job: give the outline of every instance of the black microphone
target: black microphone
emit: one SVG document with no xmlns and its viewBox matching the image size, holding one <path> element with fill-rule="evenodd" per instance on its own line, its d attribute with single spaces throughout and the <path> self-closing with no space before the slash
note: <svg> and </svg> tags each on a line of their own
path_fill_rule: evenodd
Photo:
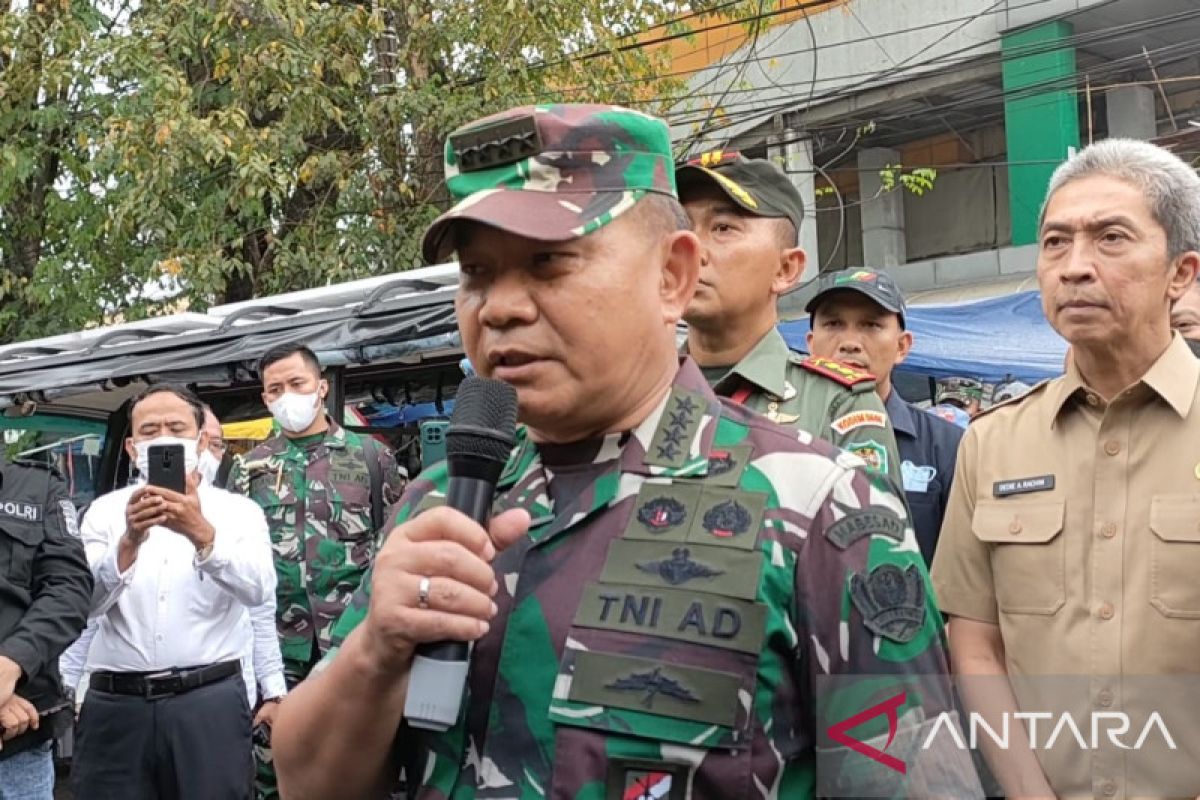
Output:
<svg viewBox="0 0 1200 800">
<path fill-rule="evenodd" d="M 517 396 L 513 387 L 500 381 L 470 376 L 459 385 L 450 423 L 446 431 L 447 464 L 449 475 L 446 504 L 470 517 L 485 528 L 489 520 L 496 486 L 515 443 Z M 458 718 L 469 666 L 470 646 L 465 642 L 446 641 L 419 645 L 411 668 L 404 717 L 412 727 L 437 731 L 447 731 Z"/>
</svg>

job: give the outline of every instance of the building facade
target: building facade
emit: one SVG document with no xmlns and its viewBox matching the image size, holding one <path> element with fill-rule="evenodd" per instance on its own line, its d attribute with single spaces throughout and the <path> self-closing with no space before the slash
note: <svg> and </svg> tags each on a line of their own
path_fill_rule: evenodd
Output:
<svg viewBox="0 0 1200 800">
<path fill-rule="evenodd" d="M 791 173 L 811 209 L 800 239 L 822 270 L 864 265 L 891 270 L 901 287 L 918 298 L 930 291 L 947 300 L 1032 288 L 1038 215 L 1050 173 L 1075 149 L 1099 138 L 1121 136 L 1160 141 L 1190 159 L 1200 154 L 1200 6 L 1192 0 L 791 0 L 779 3 L 758 29 L 743 22 L 705 30 L 692 39 L 691 63 L 710 56 L 711 65 L 690 74 L 687 99 L 671 112 L 675 135 L 689 154 L 724 148 L 776 159 Z M 785 299 L 785 315 L 799 314 L 807 295 L 803 289 Z M 936 171 L 931 187 L 919 192 L 921 179 Z"/>
</svg>

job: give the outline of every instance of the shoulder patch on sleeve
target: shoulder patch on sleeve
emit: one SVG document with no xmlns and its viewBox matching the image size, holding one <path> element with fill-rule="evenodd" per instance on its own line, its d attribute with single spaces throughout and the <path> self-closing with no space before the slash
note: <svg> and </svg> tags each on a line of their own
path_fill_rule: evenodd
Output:
<svg viewBox="0 0 1200 800">
<path fill-rule="evenodd" d="M 873 388 L 876 379 L 874 375 L 865 371 L 834 360 L 821 357 L 811 356 L 800 361 L 799 365 L 805 369 L 849 388 Z"/>
<path fill-rule="evenodd" d="M 826 538 L 841 550 L 845 550 L 861 539 L 876 535 L 883 536 L 897 542 L 904 542 L 907 523 L 892 510 L 881 506 L 871 506 L 861 509 L 854 509 L 838 504 L 845 516 L 829 525 L 825 531 Z"/>
<path fill-rule="evenodd" d="M 926 613 L 924 582 L 919 569 L 914 565 L 903 569 L 897 564 L 885 563 L 870 569 L 869 573 L 856 573 L 851 577 L 850 592 L 854 605 L 862 615 L 864 624 L 870 632 L 900 644 L 911 642 L 924 626 Z"/>
<path fill-rule="evenodd" d="M 81 538 L 78 522 L 78 517 L 76 509 L 73 503 L 68 500 L 60 500 L 59 505 L 64 521 L 64 526 L 68 534 L 77 539 Z"/>
<path fill-rule="evenodd" d="M 885 412 L 866 409 L 853 411 L 837 418 L 831 424 L 832 430 L 840 435 L 845 435 L 861 427 L 868 427 L 887 428 L 888 420 Z"/>
</svg>

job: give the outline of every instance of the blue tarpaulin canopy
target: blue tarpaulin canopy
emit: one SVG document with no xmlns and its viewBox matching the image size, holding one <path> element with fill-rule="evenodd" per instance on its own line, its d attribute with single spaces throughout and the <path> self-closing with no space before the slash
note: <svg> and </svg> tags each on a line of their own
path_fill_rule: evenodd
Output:
<svg viewBox="0 0 1200 800">
<path fill-rule="evenodd" d="M 914 337 L 913 349 L 901 368 L 905 372 L 939 378 L 958 376 L 973 377 L 987 383 L 1013 378 L 1029 383 L 1061 375 L 1067 344 L 1050 326 L 1042 313 L 1039 292 L 1028 291 L 974 302 L 949 305 L 909 306 L 906 317 L 908 326 Z M 807 353 L 806 337 L 810 321 L 802 319 L 781 324 L 780 331 L 791 348 Z"/>
</svg>

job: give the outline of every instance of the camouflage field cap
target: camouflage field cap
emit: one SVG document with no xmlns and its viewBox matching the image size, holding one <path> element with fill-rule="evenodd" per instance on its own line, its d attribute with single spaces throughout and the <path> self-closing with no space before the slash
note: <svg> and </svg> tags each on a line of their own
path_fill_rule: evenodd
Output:
<svg viewBox="0 0 1200 800">
<path fill-rule="evenodd" d="M 431 263 L 446 259 L 454 245 L 448 234 L 458 220 L 472 220 L 526 237 L 546 241 L 564 241 L 588 234 L 622 215 L 648 192 L 675 196 L 675 179 L 669 129 L 662 120 L 626 108 L 604 105 L 563 104 L 516 108 L 469 123 L 450 134 L 445 147 L 445 182 L 456 205 L 433 222 L 425 233 L 422 248 L 424 258 Z"/>
<path fill-rule="evenodd" d="M 947 402 L 968 405 L 973 401 L 982 401 L 983 387 L 981 383 L 975 379 L 964 377 L 950 377 L 939 382 L 938 388 L 935 399 L 935 403 L 942 404 Z"/>
</svg>

